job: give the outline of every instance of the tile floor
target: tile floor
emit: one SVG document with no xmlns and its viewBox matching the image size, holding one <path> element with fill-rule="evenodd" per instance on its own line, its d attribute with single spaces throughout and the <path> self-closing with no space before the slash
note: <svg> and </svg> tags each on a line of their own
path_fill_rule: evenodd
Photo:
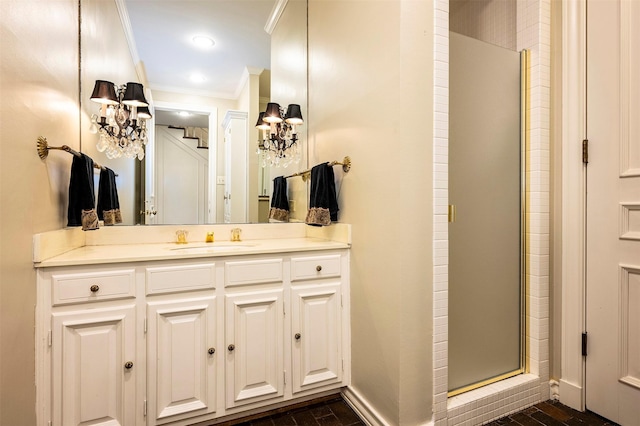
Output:
<svg viewBox="0 0 640 426">
<path fill-rule="evenodd" d="M 493 426 L 511 425 L 514 426 L 538 426 L 542 425 L 557 426 L 618 426 L 617 424 L 588 411 L 584 413 L 572 409 L 556 401 L 545 401 L 537 404 L 527 409 L 489 423 L 488 425 Z"/>
<path fill-rule="evenodd" d="M 225 426 L 315 426 L 319 425 L 342 426 L 355 426 L 366 425 L 340 397 L 336 395 L 310 405 L 282 409 L 274 412 L 266 413 L 251 419 L 245 418 L 221 424 Z M 505 425 L 520 426 L 617 426 L 616 424 L 590 412 L 582 413 L 554 401 L 546 401 L 519 412 L 491 422 L 488 426 L 501 426 Z"/>
</svg>

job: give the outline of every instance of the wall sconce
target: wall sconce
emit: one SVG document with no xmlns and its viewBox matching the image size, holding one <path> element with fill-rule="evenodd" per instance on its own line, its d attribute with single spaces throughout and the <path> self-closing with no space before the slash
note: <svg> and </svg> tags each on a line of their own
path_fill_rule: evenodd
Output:
<svg viewBox="0 0 640 426">
<path fill-rule="evenodd" d="M 263 132 L 262 139 L 258 141 L 258 145 L 257 154 L 261 156 L 262 167 L 268 165 L 286 167 L 292 163 L 299 163 L 301 158 L 301 149 L 298 143 L 298 139 L 296 126 L 304 123 L 301 112 L 300 105 L 296 104 L 291 104 L 287 107 L 286 115 L 278 103 L 268 103 L 266 111 L 260 113 L 255 127 Z"/>
<path fill-rule="evenodd" d="M 101 104 L 100 117 L 94 114 L 91 117 L 91 124 L 89 129 L 90 133 L 100 133 L 100 138 L 96 145 L 98 151 L 105 152 L 108 159 L 123 157 L 131 158 L 137 157 L 141 161 L 144 157 L 144 146 L 147 142 L 146 120 L 152 117 L 149 111 L 147 102 L 144 96 L 142 84 L 131 82 L 118 87 L 111 82 L 97 79 L 90 100 Z"/>
</svg>

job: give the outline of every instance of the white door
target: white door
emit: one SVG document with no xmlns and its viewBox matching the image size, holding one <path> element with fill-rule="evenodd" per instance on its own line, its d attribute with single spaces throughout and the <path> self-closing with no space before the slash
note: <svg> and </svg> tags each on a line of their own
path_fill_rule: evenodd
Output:
<svg viewBox="0 0 640 426">
<path fill-rule="evenodd" d="M 635 0 L 588 0 L 587 5 L 587 135 L 590 147 L 587 175 L 587 306 L 586 408 L 624 426 L 640 425 L 640 52 L 640 2 Z"/>
<path fill-rule="evenodd" d="M 180 129 L 170 129 L 165 126 L 155 126 L 156 185 L 156 224 L 204 224 L 208 216 L 208 183 L 209 175 L 208 150 L 198 149 L 196 140 L 181 137 L 185 133 Z"/>
<path fill-rule="evenodd" d="M 226 340 L 227 408 L 282 396 L 284 392 L 284 368 L 283 329 L 284 325 L 283 294 L 282 290 L 271 290 L 267 291 L 227 295 L 226 308 Z"/>
<path fill-rule="evenodd" d="M 90 309 L 60 314 L 52 314 L 52 359 L 53 381 L 52 385 L 53 411 L 53 425 L 104 425 L 115 426 L 135 424 L 135 379 L 136 375 L 135 344 L 135 306 L 130 305 L 122 307 Z"/>
<path fill-rule="evenodd" d="M 216 363 L 217 355 L 215 325 L 215 296 L 178 301 L 150 302 L 148 307 L 148 379 L 149 405 L 148 410 L 149 424 L 165 423 L 183 417 L 175 417 L 186 414 L 190 416 L 215 412 L 216 394 Z"/>
<path fill-rule="evenodd" d="M 292 290 L 292 356 L 293 393 L 340 382 L 342 377 L 341 324 L 341 301 L 340 284 L 324 284 L 296 288 Z"/>
<path fill-rule="evenodd" d="M 223 124 L 225 131 L 225 188 L 224 223 L 244 223 L 248 222 L 248 196 L 249 192 L 248 173 L 248 162 L 249 162 L 247 113 L 240 111 L 227 111 Z"/>
<path fill-rule="evenodd" d="M 232 179 L 233 179 L 232 172 L 232 153 L 233 145 L 231 135 L 231 126 L 225 128 L 224 146 L 225 152 L 225 170 L 224 193 L 224 223 L 231 223 L 231 201 Z"/>
</svg>

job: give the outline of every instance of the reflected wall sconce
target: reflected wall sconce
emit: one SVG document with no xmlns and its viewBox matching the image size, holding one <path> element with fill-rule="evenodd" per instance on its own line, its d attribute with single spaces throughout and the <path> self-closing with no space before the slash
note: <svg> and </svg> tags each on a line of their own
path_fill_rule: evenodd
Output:
<svg viewBox="0 0 640 426">
<path fill-rule="evenodd" d="M 288 105 L 286 112 L 276 103 L 268 103 L 266 111 L 260 113 L 256 124 L 256 128 L 262 131 L 262 139 L 258 141 L 258 146 L 257 153 L 260 157 L 263 168 L 267 165 L 286 167 L 292 163 L 299 163 L 301 158 L 301 149 L 296 129 L 295 127 L 304 123 L 301 111 L 300 105 L 296 104 L 292 104 Z"/>
<path fill-rule="evenodd" d="M 97 79 L 90 100 L 101 104 L 100 115 L 92 114 L 89 131 L 94 134 L 99 133 L 100 138 L 96 145 L 98 151 L 105 152 L 108 159 L 123 157 L 132 158 L 136 157 L 141 161 L 144 157 L 144 147 L 147 142 L 146 120 L 152 118 L 145 98 L 143 84 L 131 82 L 121 86 L 116 86 L 111 82 Z"/>
</svg>

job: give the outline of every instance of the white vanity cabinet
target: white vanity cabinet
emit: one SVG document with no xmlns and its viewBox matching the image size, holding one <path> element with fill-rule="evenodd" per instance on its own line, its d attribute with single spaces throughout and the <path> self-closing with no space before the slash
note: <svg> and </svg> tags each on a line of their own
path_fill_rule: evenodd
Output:
<svg viewBox="0 0 640 426">
<path fill-rule="evenodd" d="M 192 417 L 210 414 L 216 412 L 217 354 L 217 317 L 215 263 L 206 261 L 175 264 L 155 264 L 145 267 L 145 282 L 147 358 L 147 425 L 162 424 Z"/>
<path fill-rule="evenodd" d="M 51 391 L 46 392 L 47 398 L 38 398 L 44 403 L 45 415 L 51 419 L 53 425 L 107 424 L 114 425 L 130 425 L 136 423 L 136 383 L 140 376 L 137 355 L 135 283 L 135 270 L 130 267 L 101 269 L 103 268 L 79 268 L 46 270 L 40 274 L 39 290 L 41 298 L 47 301 L 46 318 L 38 350 L 45 365 L 45 384 Z"/>
<path fill-rule="evenodd" d="M 225 264 L 225 350 L 227 383 L 226 390 L 226 407 L 231 408 L 266 400 L 281 400 L 284 394 L 284 364 L 285 360 L 284 347 L 284 303 L 283 258 L 269 258 L 229 261 Z"/>
<path fill-rule="evenodd" d="M 344 359 L 342 348 L 343 342 L 343 299 L 342 270 L 347 268 L 339 254 L 293 257 L 291 261 L 291 277 L 292 287 L 291 291 L 292 321 L 292 368 L 293 392 L 297 393 L 328 385 L 340 383 L 343 379 Z"/>
<path fill-rule="evenodd" d="M 48 266 L 38 268 L 37 349 L 37 386 L 38 424 L 44 426 L 95 424 L 126 425 L 186 425 L 239 416 L 292 400 L 298 401 L 336 390 L 349 384 L 349 256 L 347 248 L 289 253 L 254 254 L 127 262 L 78 266 Z"/>
</svg>

